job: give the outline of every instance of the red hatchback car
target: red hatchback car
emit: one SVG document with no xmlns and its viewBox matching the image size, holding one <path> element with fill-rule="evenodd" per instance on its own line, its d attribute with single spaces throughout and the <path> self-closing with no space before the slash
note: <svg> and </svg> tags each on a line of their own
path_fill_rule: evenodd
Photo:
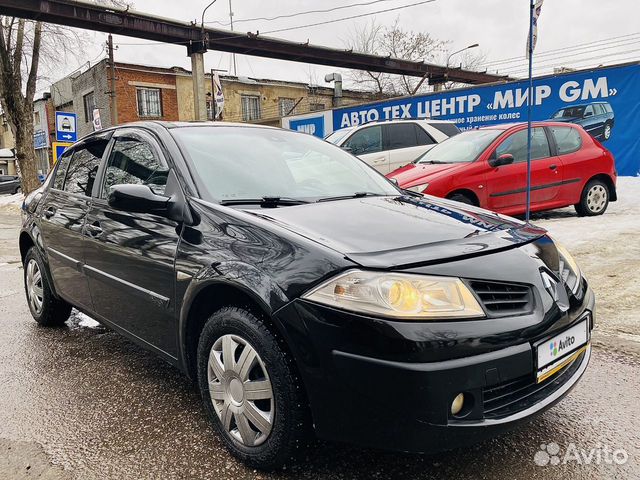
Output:
<svg viewBox="0 0 640 480">
<path fill-rule="evenodd" d="M 401 188 L 463 202 L 510 215 L 523 214 L 526 208 L 527 134 L 526 124 L 507 124 L 465 131 L 437 145 L 412 163 L 390 173 L 386 177 L 396 180 Z M 531 211 L 539 211 L 574 205 L 579 215 L 593 216 L 604 213 L 610 201 L 616 201 L 616 173 L 613 155 L 578 125 L 556 122 L 535 122 L 533 126 L 531 150 Z"/>
</svg>

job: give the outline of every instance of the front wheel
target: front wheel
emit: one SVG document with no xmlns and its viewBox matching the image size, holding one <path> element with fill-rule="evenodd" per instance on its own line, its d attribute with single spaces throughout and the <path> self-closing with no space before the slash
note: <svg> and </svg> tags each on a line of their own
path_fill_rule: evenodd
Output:
<svg viewBox="0 0 640 480">
<path fill-rule="evenodd" d="M 33 317 L 37 323 L 43 326 L 61 326 L 69 317 L 72 309 L 71 305 L 61 299 L 55 297 L 48 282 L 48 278 L 45 272 L 45 267 L 35 248 L 31 247 L 27 253 L 24 260 L 24 276 L 25 290 L 29 308 Z"/>
<path fill-rule="evenodd" d="M 601 215 L 606 211 L 609 201 L 610 195 L 609 190 L 606 184 L 600 180 L 591 180 L 585 187 L 582 193 L 581 198 L 579 203 L 574 206 L 579 216 L 594 216 Z"/>
<path fill-rule="evenodd" d="M 14 192 L 14 194 L 17 194 L 22 192 L 22 188 L 19 186 L 17 187 L 16 188 Z"/>
<path fill-rule="evenodd" d="M 290 354 L 286 351 L 280 339 L 267 328 L 263 320 L 247 309 L 236 307 L 224 307 L 213 314 L 204 326 L 199 341 L 197 354 L 199 386 L 206 411 L 226 446 L 235 457 L 253 467 L 266 470 L 279 468 L 290 462 L 304 445 L 310 424 L 302 385 Z"/>
<path fill-rule="evenodd" d="M 470 198 L 466 195 L 461 193 L 457 193 L 448 197 L 448 199 L 454 201 L 469 205 L 475 205 L 475 202 Z"/>
</svg>

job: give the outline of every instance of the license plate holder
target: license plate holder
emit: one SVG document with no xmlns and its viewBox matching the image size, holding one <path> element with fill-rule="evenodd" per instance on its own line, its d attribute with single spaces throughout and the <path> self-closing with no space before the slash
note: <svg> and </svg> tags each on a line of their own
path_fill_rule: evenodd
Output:
<svg viewBox="0 0 640 480">
<path fill-rule="evenodd" d="M 590 338 L 589 331 L 590 319 L 588 316 L 575 325 L 559 333 L 536 344 L 535 347 L 537 371 L 536 376 L 538 383 L 544 380 L 577 357 L 587 346 Z"/>
</svg>

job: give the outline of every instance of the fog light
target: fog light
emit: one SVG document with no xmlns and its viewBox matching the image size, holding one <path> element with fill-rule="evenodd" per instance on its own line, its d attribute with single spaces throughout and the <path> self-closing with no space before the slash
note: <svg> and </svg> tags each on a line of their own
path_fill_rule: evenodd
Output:
<svg viewBox="0 0 640 480">
<path fill-rule="evenodd" d="M 451 414 L 455 416 L 461 412 L 463 408 L 464 404 L 465 397 L 463 393 L 459 393 L 454 399 L 451 405 Z"/>
</svg>

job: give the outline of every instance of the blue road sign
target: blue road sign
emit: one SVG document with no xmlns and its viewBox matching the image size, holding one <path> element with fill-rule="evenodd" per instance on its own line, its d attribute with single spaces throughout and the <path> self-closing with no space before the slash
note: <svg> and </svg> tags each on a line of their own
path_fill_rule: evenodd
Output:
<svg viewBox="0 0 640 480">
<path fill-rule="evenodd" d="M 73 142 L 77 141 L 77 115 L 74 113 L 56 111 L 56 140 L 60 142 Z"/>
</svg>

